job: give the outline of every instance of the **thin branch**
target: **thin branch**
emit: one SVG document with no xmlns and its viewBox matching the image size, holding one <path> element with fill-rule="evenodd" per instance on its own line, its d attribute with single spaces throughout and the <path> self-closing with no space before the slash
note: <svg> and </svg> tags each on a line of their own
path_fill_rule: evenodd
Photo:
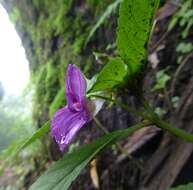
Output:
<svg viewBox="0 0 193 190">
<path fill-rule="evenodd" d="M 144 117 L 144 113 L 140 111 L 138 111 L 129 106 L 122 103 L 117 100 L 107 97 L 99 95 L 93 95 L 95 94 L 89 96 L 92 97 L 93 97 L 105 100 L 113 103 L 121 107 L 129 112 L 141 117 Z"/>
<path fill-rule="evenodd" d="M 109 98 L 101 96 L 96 95 L 98 96 L 92 95 L 95 97 L 97 97 L 106 100 L 111 101 L 123 108 L 129 111 L 131 111 L 131 110 L 136 113 L 136 114 L 141 116 L 146 120 L 150 122 L 152 122 L 152 124 L 154 124 L 158 127 L 162 129 L 164 129 L 177 136 L 185 140 L 193 143 L 193 135 L 188 132 L 185 131 L 185 130 L 177 128 L 170 124 L 164 121 L 160 118 L 159 117 L 147 103 L 144 104 L 145 110 L 144 112 L 138 112 L 127 106 L 128 105 L 123 104 L 116 100 L 111 100 L 111 98 Z"/>
<path fill-rule="evenodd" d="M 127 151 L 127 150 L 122 147 L 120 143 L 116 142 L 115 144 L 117 148 L 120 152 L 128 157 L 130 161 L 134 163 L 139 169 L 143 169 L 143 168 L 142 164 L 135 160 L 136 159 L 132 157 Z M 101 123 L 95 116 L 93 119 L 97 127 L 102 130 L 105 134 L 109 134 L 110 133 Z"/>
<path fill-rule="evenodd" d="M 177 79 L 182 69 L 187 62 L 191 57 L 193 54 L 193 52 L 192 52 L 186 56 L 182 62 L 178 67 L 175 73 L 171 84 L 171 88 L 170 92 L 171 96 L 173 96 L 175 91 L 175 87 L 177 82 Z"/>
</svg>

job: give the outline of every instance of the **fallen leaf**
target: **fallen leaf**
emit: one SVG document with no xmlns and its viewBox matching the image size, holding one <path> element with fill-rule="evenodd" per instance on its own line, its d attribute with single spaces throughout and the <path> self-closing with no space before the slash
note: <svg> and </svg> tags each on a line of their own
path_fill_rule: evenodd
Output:
<svg viewBox="0 0 193 190">
<path fill-rule="evenodd" d="M 93 183 L 96 189 L 100 189 L 99 176 L 98 177 L 97 166 L 97 161 L 95 158 L 90 164 L 90 175 Z"/>
<path fill-rule="evenodd" d="M 124 146 L 124 150 L 127 151 L 128 154 L 131 154 L 135 152 L 140 148 L 146 143 L 150 140 L 157 134 L 161 131 L 161 129 L 153 126 L 149 126 L 151 127 L 147 127 L 137 130 L 133 135 L 129 137 L 128 141 Z M 126 155 L 123 154 L 118 157 L 117 162 L 121 162 L 124 158 L 125 160 Z"/>
</svg>

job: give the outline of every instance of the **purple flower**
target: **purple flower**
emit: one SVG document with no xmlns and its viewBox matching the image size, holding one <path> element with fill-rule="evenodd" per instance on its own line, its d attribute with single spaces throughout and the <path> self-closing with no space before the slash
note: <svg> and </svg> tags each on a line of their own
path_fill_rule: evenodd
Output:
<svg viewBox="0 0 193 190">
<path fill-rule="evenodd" d="M 74 65 L 70 64 L 67 69 L 66 90 L 67 102 L 67 106 L 61 109 L 56 112 L 51 125 L 52 125 L 51 132 L 52 135 L 55 139 L 60 148 L 61 151 L 63 151 L 67 145 L 71 142 L 73 138 L 80 129 L 91 120 L 95 111 L 95 106 L 94 102 L 92 102 L 86 99 L 86 91 L 87 85 L 86 80 L 84 76 L 78 68 Z"/>
</svg>

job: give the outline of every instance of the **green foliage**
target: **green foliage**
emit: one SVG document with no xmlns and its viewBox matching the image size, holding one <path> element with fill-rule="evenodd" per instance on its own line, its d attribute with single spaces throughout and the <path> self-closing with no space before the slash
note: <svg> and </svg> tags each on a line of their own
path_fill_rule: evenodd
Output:
<svg viewBox="0 0 193 190">
<path fill-rule="evenodd" d="M 46 65 L 42 66 L 39 72 L 36 76 L 37 77 L 36 86 L 36 94 L 37 100 L 38 102 L 42 102 L 44 99 L 44 97 L 46 93 L 46 80 L 47 72 Z"/>
<path fill-rule="evenodd" d="M 152 21 L 154 17 L 155 12 L 158 6 L 159 2 L 158 0 L 142 0 L 144 1 L 138 0 L 132 1 L 128 0 L 124 0 L 122 4 L 121 5 L 119 13 L 119 20 L 117 36 L 117 46 L 121 57 L 125 62 L 128 66 L 128 67 L 133 74 L 138 73 L 143 65 L 146 59 L 147 47 L 147 45 L 152 27 Z"/>
<path fill-rule="evenodd" d="M 92 21 L 97 20 L 101 17 L 98 17 L 103 14 L 106 10 L 109 5 L 116 1 L 117 0 L 107 0 L 103 1 L 99 0 L 86 0 L 87 4 L 90 8 L 91 10 L 94 15 L 94 20 Z"/>
<path fill-rule="evenodd" d="M 181 7 L 179 11 L 175 14 L 170 22 L 168 27 L 168 31 L 171 31 L 178 23 L 182 29 L 182 33 L 181 34 L 182 38 L 187 38 L 193 25 L 193 15 L 192 0 L 187 0 L 186 2 L 185 0 Z"/>
<path fill-rule="evenodd" d="M 46 102 L 50 103 L 51 102 L 52 102 L 54 98 L 57 93 L 57 90 L 59 86 L 58 73 L 59 71 L 57 66 L 51 61 L 50 60 L 47 64 L 47 72 L 45 84 L 46 86 Z"/>
<path fill-rule="evenodd" d="M 2 84 L 0 80 L 0 101 L 1 101 L 4 95 L 4 89 Z"/>
<path fill-rule="evenodd" d="M 179 187 L 174 187 L 167 190 L 192 190 L 193 188 L 193 183 L 188 183 L 190 184 L 183 185 L 177 186 Z"/>
<path fill-rule="evenodd" d="M 30 19 L 30 11 L 26 10 L 22 11 L 29 13 L 29 18 L 24 18 L 23 22 L 28 23 L 25 28 L 28 35 L 33 37 L 29 43 L 33 50 L 28 55 L 32 56 L 32 72 L 39 78 L 36 82 L 36 88 L 37 92 L 34 106 L 37 110 L 38 116 L 36 120 L 41 122 L 47 118 L 47 113 L 38 114 L 49 110 L 51 118 L 57 109 L 63 105 L 65 94 L 63 83 L 64 77 L 59 70 L 65 70 L 67 63 L 73 63 L 80 65 L 84 65 L 85 70 L 87 63 L 91 63 L 92 59 L 87 54 L 91 50 L 85 51 L 85 56 L 81 55 L 82 45 L 86 38 L 85 34 L 89 31 L 88 20 L 94 20 L 96 16 L 88 19 L 88 15 L 84 13 L 87 8 L 86 4 L 83 6 L 77 6 L 78 2 L 71 0 L 58 0 L 54 1 L 48 0 L 42 1 L 38 0 L 34 0 L 35 8 L 41 10 L 34 24 L 28 22 Z M 117 44 L 121 58 L 112 58 L 96 78 L 96 82 L 93 87 L 91 92 L 106 90 L 111 90 L 125 83 L 130 72 L 133 74 L 138 73 L 146 56 L 146 44 L 148 41 L 148 37 L 151 30 L 153 16 L 159 0 L 143 1 L 138 0 L 134 1 L 124 0 L 120 10 L 120 14 L 118 36 Z M 97 140 L 90 144 L 84 146 L 77 151 L 66 155 L 51 168 L 30 188 L 32 189 L 68 189 L 73 180 L 78 176 L 81 171 L 99 152 L 119 139 L 127 136 L 143 126 L 135 126 L 135 127 L 120 131 L 113 132 Z M 86 42 L 87 43 L 97 30 L 111 14 L 116 8 L 121 0 L 117 0 L 112 5 L 110 1 L 100 1 L 86 0 L 104 7 L 106 10 L 95 26 L 91 30 Z M 45 134 L 51 127 L 47 124 L 35 133 L 20 147 L 18 151 L 24 148 Z M 97 5 L 97 11 L 90 14 L 102 13 L 105 9 L 99 9 Z M 130 70 L 128 74 L 128 66 Z"/>
<path fill-rule="evenodd" d="M 41 1 L 39 0 L 33 0 L 33 2 L 36 8 L 39 8 L 41 5 Z"/>
<path fill-rule="evenodd" d="M 13 136 L 15 136 L 13 132 L 13 131 L 10 130 L 12 125 L 15 126 L 17 122 L 14 118 L 7 113 L 4 109 L 3 110 L 1 105 L 0 112 L 0 131 L 1 129 L 0 138 L 0 152 L 4 149 L 12 142 L 15 137 Z"/>
<path fill-rule="evenodd" d="M 193 49 L 193 46 L 191 42 L 185 43 L 186 42 L 181 42 L 177 45 L 176 50 L 179 54 L 177 58 L 177 64 L 181 64 L 183 62 L 184 58 L 186 55 L 186 54 L 190 53 Z"/>
<path fill-rule="evenodd" d="M 109 62 L 102 70 L 99 74 L 94 85 L 93 86 L 91 90 L 91 92 L 97 91 L 108 90 L 112 89 L 115 87 L 119 86 L 125 82 L 128 72 L 127 67 L 121 59 L 122 58 L 111 58 L 109 61 Z"/>
<path fill-rule="evenodd" d="M 154 90 L 162 90 L 166 88 L 167 83 L 171 78 L 171 76 L 167 74 L 167 69 L 165 69 L 158 71 L 156 74 L 156 83 L 154 87 Z"/>
<path fill-rule="evenodd" d="M 181 32 L 181 36 L 183 39 L 187 39 L 191 34 L 191 32 L 193 25 L 193 5 L 192 0 L 186 0 L 188 1 L 183 1 L 182 5 L 179 10 L 172 18 L 170 22 L 168 27 L 168 31 L 170 31 L 178 25 L 180 26 Z M 180 53 L 182 55 L 178 55 L 177 59 L 177 63 L 180 64 L 181 64 L 183 59 L 184 59 L 184 54 L 190 53 L 192 51 L 193 47 L 192 43 L 188 42 L 180 42 L 177 46 L 176 51 Z"/>
<path fill-rule="evenodd" d="M 17 189 L 22 189 L 21 186 L 24 177 L 33 167 L 33 159 L 35 154 L 37 157 L 37 153 L 40 149 L 40 142 L 36 142 L 30 145 L 25 151 L 18 155 L 14 155 L 19 146 L 23 144 L 26 137 L 30 137 L 35 131 L 35 127 L 32 122 L 31 103 L 31 91 L 24 95 L 15 97 L 13 96 L 4 96 L 4 97 L 0 104 L 0 163 L 1 161 L 0 170 L 0 174 L 2 179 L 6 177 L 8 181 L 12 183 L 13 187 Z M 11 177 L 12 176 L 18 176 L 16 183 L 13 182 L 16 180 L 11 180 Z M 6 171 L 10 169 L 11 168 L 11 176 L 9 176 L 6 175 Z M 7 184 L 1 184 L 1 188 L 2 187 Z"/>
<path fill-rule="evenodd" d="M 67 29 L 69 23 L 65 23 L 64 20 L 66 20 L 66 16 L 69 11 L 71 8 L 73 0 L 59 0 L 59 2 L 54 5 L 53 5 L 56 12 L 54 12 L 56 13 L 51 15 L 55 17 L 56 18 L 51 17 L 51 18 L 54 22 L 53 23 L 53 27 L 55 27 L 56 31 L 55 35 L 62 33 Z M 58 3 L 63 6 L 58 9 Z M 50 6 L 50 3 L 47 5 Z"/>
<path fill-rule="evenodd" d="M 80 173 L 85 166 L 100 152 L 106 148 L 107 146 L 111 145 L 118 140 L 132 134 L 132 133 L 138 129 L 139 129 L 144 126 L 142 125 L 137 125 L 135 126 L 127 129 L 114 132 L 113 132 L 102 137 L 89 144 L 83 146 L 77 150 L 71 153 L 65 155 L 62 159 L 58 161 L 42 176 L 31 186 L 30 190 L 45 190 L 43 189 L 50 190 L 61 190 L 59 189 L 67 190 L 71 184 L 76 178 Z"/>
<path fill-rule="evenodd" d="M 11 13 L 10 15 L 10 19 L 15 25 L 20 17 L 20 14 L 19 10 L 15 7 Z"/>
<path fill-rule="evenodd" d="M 28 36 L 24 41 L 24 44 L 31 44 L 27 48 L 27 53 L 30 60 L 30 68 L 33 78 L 35 78 L 35 90 L 36 94 L 34 99 L 33 112 L 34 118 L 38 124 L 44 122 L 48 117 L 47 109 L 49 112 L 49 116 L 53 115 L 58 106 L 59 108 L 64 100 L 58 93 L 59 89 L 62 89 L 65 85 L 65 76 L 66 68 L 69 63 L 73 63 L 78 65 L 82 65 L 83 71 L 89 76 L 88 74 L 91 70 L 93 63 L 93 57 L 88 55 L 92 50 L 90 49 L 86 50 L 86 55 L 81 54 L 85 40 L 90 29 L 90 21 L 98 19 L 98 15 L 102 15 L 107 6 L 113 2 L 113 0 L 99 1 L 88 0 L 84 2 L 84 6 L 80 3 L 74 0 L 55 0 L 57 1 L 47 0 L 43 1 L 39 0 L 33 0 L 32 3 L 37 11 L 39 16 L 30 19 L 30 15 L 33 15 L 33 10 L 28 10 L 28 6 L 24 4 L 17 4 L 21 14 L 20 23 L 25 23 L 23 30 Z M 35 20 L 35 23 L 29 22 L 29 20 Z M 109 28 L 110 23 L 105 26 Z M 91 14 L 87 15 L 89 11 Z"/>
<path fill-rule="evenodd" d="M 12 165 L 17 157 L 18 160 L 16 161 L 21 162 L 20 157 L 22 157 L 22 154 L 27 155 L 34 156 L 40 151 L 41 145 L 40 141 L 38 141 L 45 133 L 49 131 L 50 130 L 48 129 L 46 129 L 43 125 L 43 129 L 39 130 L 37 130 L 37 135 L 35 131 L 33 134 L 33 135 L 26 133 L 26 136 L 24 137 L 19 134 L 17 134 L 18 139 L 16 139 L 12 140 L 8 147 L 1 152 L 0 156 L 0 160 L 3 161 L 4 161 L 11 165 Z M 2 169 L 0 166 L 0 170 L 9 166 L 2 166 Z M 22 150 L 24 149 L 26 150 L 22 152 Z M 22 153 L 21 155 L 19 154 L 21 151 Z M 29 147 L 26 149 L 24 148 Z M 49 130 L 47 131 L 45 130 Z"/>
<path fill-rule="evenodd" d="M 42 112 L 43 108 L 45 105 L 46 91 L 47 93 L 46 86 L 46 82 L 47 70 L 46 65 L 43 65 L 37 73 L 33 76 L 36 80 L 35 81 L 36 88 L 35 89 L 35 93 L 33 109 L 33 117 L 36 121 L 37 120 L 42 117 Z"/>
<path fill-rule="evenodd" d="M 159 115 L 160 118 L 164 118 L 163 117 L 166 113 L 167 112 L 163 109 L 159 107 L 156 107 L 154 111 L 157 115 Z"/>
<path fill-rule="evenodd" d="M 31 108 L 31 104 L 30 103 L 31 99 L 27 94 L 24 98 L 24 96 L 21 97 L 7 96 L 6 95 L 0 103 L 0 152 L 6 149 L 10 144 L 16 140 L 18 140 L 22 139 L 27 135 L 33 132 L 34 131 L 34 127 L 32 125 L 32 118 L 30 108 Z"/>
<path fill-rule="evenodd" d="M 114 0 L 108 0 L 104 1 L 96 0 L 87 0 L 83 2 L 72 0 L 54 0 L 56 1 L 48 0 L 31 0 L 30 4 L 25 1 L 13 1 L 13 5 L 18 8 L 20 15 L 19 19 L 20 19 L 18 31 L 21 35 L 23 37 L 25 33 L 26 38 L 22 38 L 26 50 L 27 56 L 30 61 L 30 69 L 34 80 L 35 90 L 35 95 L 33 109 L 33 113 L 34 119 L 39 127 L 48 118 L 48 114 L 53 115 L 55 109 L 63 105 L 61 105 L 64 100 L 62 97 L 62 93 L 58 94 L 59 89 L 65 88 L 65 76 L 66 68 L 69 63 L 73 63 L 82 67 L 85 74 L 89 77 L 89 75 L 93 66 L 93 57 L 87 55 L 91 55 L 92 49 L 90 48 L 83 50 L 84 43 L 90 30 L 92 21 L 96 21 L 98 18 Z M 11 11 L 15 18 L 17 18 L 18 12 L 13 9 Z M 110 23 L 106 22 L 105 29 L 110 27 Z M 95 47 L 98 48 L 100 44 Z"/>
<path fill-rule="evenodd" d="M 123 1 L 121 0 L 116 0 L 116 1 L 109 5 L 102 15 L 98 20 L 97 22 L 91 29 L 88 36 L 85 41 L 85 45 L 83 46 L 86 46 L 97 30 L 104 22 L 105 20 L 109 18 L 112 13 L 115 12 L 115 11 L 120 3 Z"/>
<path fill-rule="evenodd" d="M 50 106 L 49 111 L 50 118 L 51 118 L 53 117 L 55 112 L 60 108 L 65 106 L 66 102 L 66 100 L 65 89 L 63 88 L 61 88 L 58 92 Z"/>
<path fill-rule="evenodd" d="M 27 95 L 20 97 L 11 97 L 13 96 L 6 97 L 3 100 L 0 105 L 0 123 L 1 137 L 0 144 L 2 147 L 4 143 L 6 146 L 0 148 L 0 152 L 3 148 L 7 148 L 10 150 L 4 149 L 3 151 L 3 155 L 6 151 L 7 152 L 11 153 L 9 155 L 13 153 L 13 151 L 16 151 L 16 148 L 22 144 L 26 138 L 26 136 L 31 136 L 31 134 L 35 131 L 35 127 L 34 127 L 32 122 L 31 107 L 31 96 L 32 95 L 28 94 Z"/>
<path fill-rule="evenodd" d="M 85 38 L 85 34 L 76 39 L 74 44 L 73 45 L 73 49 L 75 54 L 77 54 L 81 53 L 82 48 L 84 43 Z"/>
<path fill-rule="evenodd" d="M 37 140 L 39 139 L 47 133 L 50 129 L 50 122 L 46 122 L 44 125 L 28 138 L 26 139 L 25 140 L 22 144 L 21 146 L 17 146 L 18 148 L 16 152 L 14 153 L 17 154 L 22 150 L 28 146 L 33 143 Z"/>
<path fill-rule="evenodd" d="M 171 101 L 174 108 L 177 108 L 178 107 L 180 98 L 177 96 L 175 96 L 171 98 Z"/>
<path fill-rule="evenodd" d="M 192 51 L 193 49 L 193 44 L 189 42 L 187 43 L 181 42 L 181 44 L 180 42 L 176 48 L 176 51 L 183 54 L 186 54 Z"/>
</svg>

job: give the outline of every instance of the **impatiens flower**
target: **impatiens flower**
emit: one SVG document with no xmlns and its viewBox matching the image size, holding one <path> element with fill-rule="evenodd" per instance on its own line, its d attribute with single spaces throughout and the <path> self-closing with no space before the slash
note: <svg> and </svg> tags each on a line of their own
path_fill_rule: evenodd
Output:
<svg viewBox="0 0 193 190">
<path fill-rule="evenodd" d="M 74 65 L 70 64 L 68 67 L 67 72 L 66 85 L 66 89 L 67 105 L 63 108 L 59 110 L 56 112 L 51 125 L 52 126 L 51 131 L 52 136 L 54 137 L 56 141 L 59 146 L 61 151 L 63 151 L 68 144 L 73 140 L 73 138 L 80 129 L 91 120 L 94 115 L 95 115 L 96 111 L 98 112 L 98 107 L 102 107 L 102 103 L 96 106 L 94 102 L 95 101 L 91 101 L 86 98 L 86 93 L 87 85 L 86 80 L 84 76 L 78 68 Z"/>
</svg>

